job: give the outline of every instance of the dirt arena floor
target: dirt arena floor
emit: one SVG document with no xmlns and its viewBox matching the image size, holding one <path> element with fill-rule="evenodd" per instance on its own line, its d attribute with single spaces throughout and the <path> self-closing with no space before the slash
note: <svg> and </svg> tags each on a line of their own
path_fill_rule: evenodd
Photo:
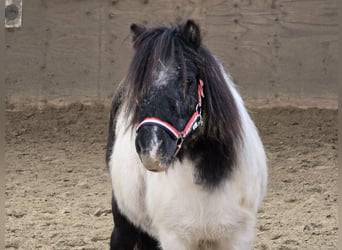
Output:
<svg viewBox="0 0 342 250">
<path fill-rule="evenodd" d="M 63 108 L 48 107 L 43 109 L 26 108 L 22 110 L 14 109 L 10 105 L 7 109 L 6 136 L 7 147 L 6 152 L 6 249 L 54 249 L 58 250 L 77 249 L 108 249 L 109 237 L 113 226 L 110 207 L 111 189 L 104 161 L 108 116 L 109 109 L 100 105 L 90 106 L 74 104 Z M 266 109 L 252 109 L 251 113 L 259 129 L 266 148 L 269 161 L 269 178 L 268 193 L 263 206 L 259 214 L 254 249 L 262 250 L 271 249 L 317 249 L 322 250 L 337 249 L 337 121 L 337 111 L 326 109 L 264 108 Z"/>
</svg>

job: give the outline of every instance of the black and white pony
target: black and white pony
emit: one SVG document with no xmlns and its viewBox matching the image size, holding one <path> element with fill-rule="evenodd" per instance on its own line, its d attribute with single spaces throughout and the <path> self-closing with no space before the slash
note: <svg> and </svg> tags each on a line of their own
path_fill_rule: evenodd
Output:
<svg viewBox="0 0 342 250">
<path fill-rule="evenodd" d="M 135 24 L 131 25 L 135 52 L 127 76 L 121 83 L 113 99 L 110 116 L 108 141 L 106 158 L 109 168 L 113 192 L 112 207 L 115 226 L 111 236 L 110 249 L 125 250 L 140 249 L 187 250 L 208 249 L 227 250 L 231 249 L 240 250 L 251 249 L 256 223 L 257 212 L 266 191 L 267 171 L 265 152 L 256 128 L 250 117 L 236 88 L 220 63 L 202 43 L 199 27 L 194 21 L 189 20 L 183 24 L 171 27 L 146 28 Z"/>
</svg>

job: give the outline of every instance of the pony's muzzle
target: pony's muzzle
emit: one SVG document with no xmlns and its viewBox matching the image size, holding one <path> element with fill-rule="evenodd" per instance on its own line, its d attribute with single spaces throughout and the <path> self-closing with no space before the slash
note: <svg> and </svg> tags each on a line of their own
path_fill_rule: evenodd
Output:
<svg viewBox="0 0 342 250">
<path fill-rule="evenodd" d="M 166 170 L 167 168 L 167 166 L 163 165 L 159 159 L 157 158 L 153 158 L 148 155 L 148 154 L 144 154 L 140 156 L 141 161 L 146 169 L 153 172 L 162 172 Z"/>
<path fill-rule="evenodd" d="M 161 172 L 167 170 L 172 160 L 173 156 L 173 152 L 175 151 L 176 145 L 175 141 L 171 138 L 169 134 L 158 127 L 154 126 L 145 126 L 138 130 L 135 142 L 136 150 L 142 163 L 147 170 L 155 172 Z"/>
</svg>

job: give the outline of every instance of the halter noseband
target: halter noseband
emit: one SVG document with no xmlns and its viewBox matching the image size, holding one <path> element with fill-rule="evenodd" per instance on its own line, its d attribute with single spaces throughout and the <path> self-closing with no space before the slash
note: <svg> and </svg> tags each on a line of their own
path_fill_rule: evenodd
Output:
<svg viewBox="0 0 342 250">
<path fill-rule="evenodd" d="M 177 148 L 174 154 L 175 157 L 179 152 L 183 144 L 184 140 L 188 138 L 190 134 L 198 128 L 201 123 L 202 119 L 202 98 L 204 98 L 204 94 L 203 89 L 204 83 L 200 78 L 197 91 L 198 95 L 198 100 L 195 111 L 191 117 L 186 124 L 182 131 L 177 130 L 174 126 L 167 122 L 155 117 L 147 117 L 140 122 L 136 126 L 136 133 L 142 126 L 148 126 L 155 125 L 160 127 L 168 132 L 175 139 L 177 144 Z"/>
</svg>

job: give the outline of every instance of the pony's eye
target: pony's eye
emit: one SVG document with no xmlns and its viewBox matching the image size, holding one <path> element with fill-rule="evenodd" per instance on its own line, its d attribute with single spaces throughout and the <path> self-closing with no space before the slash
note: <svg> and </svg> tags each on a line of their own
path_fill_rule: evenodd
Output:
<svg viewBox="0 0 342 250">
<path fill-rule="evenodd" d="M 193 79 L 192 78 L 188 78 L 186 81 L 187 85 L 191 85 L 193 83 Z"/>
</svg>

